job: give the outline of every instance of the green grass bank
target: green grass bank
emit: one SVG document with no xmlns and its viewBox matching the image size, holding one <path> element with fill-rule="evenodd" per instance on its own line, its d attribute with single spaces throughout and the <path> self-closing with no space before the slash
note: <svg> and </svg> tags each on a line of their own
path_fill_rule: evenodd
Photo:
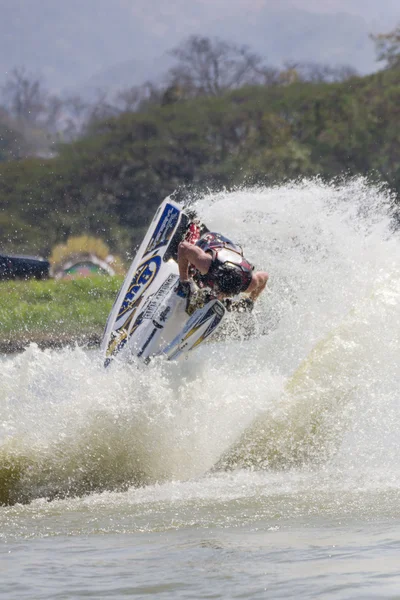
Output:
<svg viewBox="0 0 400 600">
<path fill-rule="evenodd" d="M 98 343 L 103 331 L 107 317 L 124 277 L 108 277 L 100 276 L 73 280 L 21 281 L 0 281 L 0 352 L 17 352 L 33 341 L 41 347 L 58 347 L 71 343 L 76 343 L 94 345 Z"/>
</svg>

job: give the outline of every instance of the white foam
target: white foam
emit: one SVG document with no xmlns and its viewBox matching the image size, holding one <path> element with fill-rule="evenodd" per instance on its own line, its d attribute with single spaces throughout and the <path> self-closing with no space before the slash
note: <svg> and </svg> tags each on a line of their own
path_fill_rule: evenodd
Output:
<svg viewBox="0 0 400 600">
<path fill-rule="evenodd" d="M 207 196 L 194 205 L 208 226 L 242 243 L 247 258 L 270 273 L 270 282 L 251 319 L 252 336 L 240 335 L 204 346 L 181 363 L 154 362 L 147 367 L 117 363 L 104 371 L 98 354 L 80 349 L 43 352 L 33 346 L 21 355 L 3 361 L 0 377 L 0 429 L 1 451 L 23 459 L 23 474 L 18 490 L 28 498 L 42 495 L 116 488 L 131 484 L 146 484 L 203 477 L 260 413 L 283 426 L 276 443 L 278 450 L 294 437 L 301 446 L 304 427 L 297 424 L 297 416 L 320 404 L 324 419 L 320 435 L 335 427 L 335 454 L 325 447 L 322 454 L 336 470 L 353 468 L 362 456 L 366 473 L 375 467 L 383 451 L 381 419 L 391 435 L 388 456 L 394 456 L 398 444 L 393 442 L 400 420 L 397 404 L 399 318 L 398 287 L 400 248 L 398 237 L 390 232 L 390 195 L 359 178 L 337 186 L 309 181 L 268 189 L 258 188 Z M 305 369 L 295 398 L 284 389 L 302 363 L 322 340 L 324 352 L 312 354 L 312 366 Z M 336 399 L 349 389 L 345 410 Z M 366 422 L 365 411 L 370 411 L 377 428 Z M 357 318 L 352 321 L 348 314 L 355 306 Z M 348 361 L 341 338 L 349 345 Z M 237 319 L 232 325 L 240 332 L 242 325 Z M 329 343 L 338 327 L 338 339 Z M 329 352 L 334 364 L 326 363 Z M 313 449 L 313 461 L 319 447 Z"/>
</svg>

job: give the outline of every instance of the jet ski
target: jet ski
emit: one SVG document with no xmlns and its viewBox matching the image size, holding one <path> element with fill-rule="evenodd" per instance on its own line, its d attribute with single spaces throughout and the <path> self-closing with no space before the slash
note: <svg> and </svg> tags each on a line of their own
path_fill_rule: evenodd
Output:
<svg viewBox="0 0 400 600">
<path fill-rule="evenodd" d="M 101 344 L 101 349 L 106 367 L 117 357 L 141 360 L 147 363 L 154 357 L 162 356 L 167 360 L 176 360 L 186 355 L 212 336 L 220 325 L 226 311 L 225 305 L 216 298 L 211 298 L 199 290 L 193 290 L 188 299 L 179 295 L 179 273 L 177 259 L 178 246 L 183 239 L 195 243 L 208 228 L 198 220 L 193 212 L 168 197 L 159 206 L 135 257 L 132 262 L 107 320 Z"/>
</svg>

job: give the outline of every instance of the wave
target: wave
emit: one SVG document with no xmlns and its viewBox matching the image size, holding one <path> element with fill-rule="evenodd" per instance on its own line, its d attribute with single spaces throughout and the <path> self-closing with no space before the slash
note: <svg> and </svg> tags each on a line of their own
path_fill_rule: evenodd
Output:
<svg viewBox="0 0 400 600">
<path fill-rule="evenodd" d="M 54 498 L 201 477 L 212 470 L 247 469 L 285 470 L 297 468 L 321 469 L 329 463 L 345 469 L 364 468 L 366 473 L 380 463 L 388 465 L 388 473 L 396 469 L 398 416 L 398 388 L 400 245 L 391 217 L 393 199 L 388 192 L 359 178 L 333 186 L 314 179 L 272 188 L 251 188 L 207 196 L 196 201 L 196 209 L 208 226 L 227 234 L 243 245 L 250 261 L 270 272 L 270 285 L 248 321 L 230 315 L 227 327 L 236 334 L 202 348 L 180 363 L 155 362 L 147 366 L 118 363 L 104 371 L 98 353 L 79 348 L 41 351 L 33 345 L 20 355 L 1 358 L 0 391 L 0 503 L 28 502 L 38 497 Z"/>
</svg>

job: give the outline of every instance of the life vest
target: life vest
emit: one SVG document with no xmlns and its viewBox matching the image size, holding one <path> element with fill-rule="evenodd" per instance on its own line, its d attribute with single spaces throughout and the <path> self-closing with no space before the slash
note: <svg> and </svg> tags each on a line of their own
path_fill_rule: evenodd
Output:
<svg viewBox="0 0 400 600">
<path fill-rule="evenodd" d="M 196 246 L 200 247 L 204 252 L 211 254 L 212 260 L 209 270 L 205 275 L 202 275 L 196 270 L 193 277 L 198 286 L 202 288 L 207 287 L 214 289 L 218 287 L 218 276 L 225 267 L 231 268 L 235 268 L 242 278 L 242 286 L 240 291 L 243 292 L 247 289 L 251 281 L 254 268 L 244 257 L 242 248 L 227 238 L 218 233 L 212 232 L 207 232 L 196 242 Z"/>
</svg>

